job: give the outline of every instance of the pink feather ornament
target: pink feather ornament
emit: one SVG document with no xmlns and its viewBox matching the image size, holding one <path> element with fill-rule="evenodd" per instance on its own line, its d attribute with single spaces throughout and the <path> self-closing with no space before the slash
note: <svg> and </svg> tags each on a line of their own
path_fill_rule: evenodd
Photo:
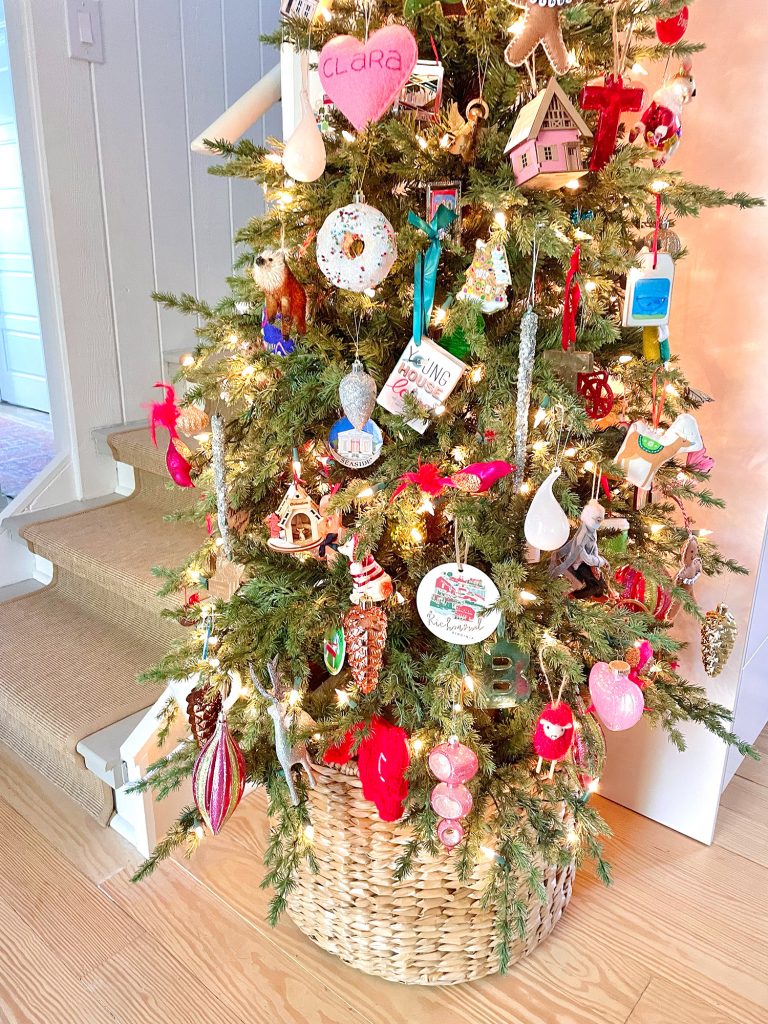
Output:
<svg viewBox="0 0 768 1024">
<path fill-rule="evenodd" d="M 164 401 L 151 403 L 148 407 L 150 411 L 149 425 L 152 442 L 157 447 L 157 428 L 161 427 L 169 431 L 169 443 L 166 455 L 166 465 L 172 480 L 180 487 L 194 487 L 190 473 L 191 467 L 188 461 L 178 450 L 173 441 L 178 438 L 177 423 L 181 411 L 176 403 L 175 392 L 172 386 L 159 381 L 154 386 L 165 390 Z"/>
</svg>

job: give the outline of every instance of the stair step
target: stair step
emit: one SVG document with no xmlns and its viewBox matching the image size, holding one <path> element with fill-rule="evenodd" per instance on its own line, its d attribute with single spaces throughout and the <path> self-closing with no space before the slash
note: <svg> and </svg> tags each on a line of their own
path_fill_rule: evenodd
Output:
<svg viewBox="0 0 768 1024">
<path fill-rule="evenodd" d="M 167 480 L 168 474 L 165 460 L 166 450 L 163 446 L 166 435 L 161 431 L 158 440 L 159 447 L 153 447 L 148 428 L 145 426 L 137 429 L 111 433 L 107 438 L 107 442 L 116 461 L 128 464 L 136 468 L 159 476 Z"/>
<path fill-rule="evenodd" d="M 156 596 L 161 581 L 151 573 L 154 566 L 175 567 L 184 562 L 205 540 L 204 529 L 199 525 L 182 522 L 165 522 L 157 503 L 156 484 L 149 475 L 139 471 L 137 475 L 137 490 L 131 497 L 97 508 L 66 517 L 31 524 L 22 528 L 21 534 L 33 552 L 51 561 L 55 566 L 139 606 L 152 616 L 158 616 L 162 609 L 175 602 Z M 173 625 L 164 620 L 166 636 L 177 635 Z"/>
<path fill-rule="evenodd" d="M 147 707 L 158 697 L 158 688 L 139 685 L 135 676 L 162 657 L 167 647 L 162 639 L 141 636 L 130 617 L 119 623 L 119 602 L 115 602 L 117 613 L 109 617 L 98 592 L 93 593 L 99 604 L 90 610 L 84 604 L 83 582 L 60 571 L 52 584 L 42 591 L 0 604 L 0 738 L 8 746 L 105 824 L 113 812 L 113 792 L 104 781 L 88 770 L 75 748 L 80 740 Z"/>
</svg>

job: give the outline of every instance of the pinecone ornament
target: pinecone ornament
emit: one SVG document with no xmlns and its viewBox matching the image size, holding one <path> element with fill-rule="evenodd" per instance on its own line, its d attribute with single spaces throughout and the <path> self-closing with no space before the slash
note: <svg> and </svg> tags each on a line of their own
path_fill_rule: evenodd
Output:
<svg viewBox="0 0 768 1024">
<path fill-rule="evenodd" d="M 354 606 L 345 614 L 343 624 L 347 659 L 354 683 L 363 694 L 370 693 L 377 686 L 382 665 L 387 633 L 387 614 L 381 606 L 373 605 L 368 607 Z"/>
<path fill-rule="evenodd" d="M 194 405 L 181 408 L 176 424 L 178 431 L 188 437 L 205 432 L 209 429 L 210 423 L 209 417 L 205 411 Z"/>
<path fill-rule="evenodd" d="M 222 698 L 220 692 L 211 693 L 210 686 L 201 686 L 193 689 L 189 694 L 187 700 L 187 714 L 192 734 L 199 747 L 205 746 L 214 733 L 222 707 Z"/>
<path fill-rule="evenodd" d="M 715 610 L 707 612 L 701 630 L 701 651 L 704 668 L 709 677 L 716 677 L 723 669 L 733 649 L 737 633 L 737 626 L 734 618 L 725 604 L 719 603 Z"/>
</svg>

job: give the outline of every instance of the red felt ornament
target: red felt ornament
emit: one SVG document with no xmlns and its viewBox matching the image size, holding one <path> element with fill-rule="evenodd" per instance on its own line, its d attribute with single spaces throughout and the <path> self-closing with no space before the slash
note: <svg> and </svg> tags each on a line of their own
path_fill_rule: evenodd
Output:
<svg viewBox="0 0 768 1024">
<path fill-rule="evenodd" d="M 579 97 L 580 104 L 584 110 L 598 110 L 599 116 L 590 162 L 590 170 L 598 171 L 607 164 L 615 151 L 618 131 L 622 113 L 641 110 L 645 90 L 641 87 L 625 86 L 620 75 L 607 74 L 603 84 L 595 84 L 584 86 Z"/>
<path fill-rule="evenodd" d="M 214 834 L 218 834 L 224 824 L 237 807 L 243 794 L 246 768 L 242 752 L 229 729 L 225 715 L 222 713 L 212 736 L 199 753 L 194 767 L 192 781 L 194 799 L 198 810 L 205 823 Z"/>
<path fill-rule="evenodd" d="M 589 373 L 577 373 L 577 393 L 585 400 L 585 410 L 590 418 L 596 420 L 601 419 L 610 413 L 614 404 L 614 396 L 609 384 L 609 377 L 606 370 L 595 370 Z"/>
<path fill-rule="evenodd" d="M 574 717 L 571 708 L 562 701 L 553 701 L 544 708 L 538 717 L 533 739 L 534 749 L 539 758 L 537 769 L 540 773 L 545 760 L 551 761 L 549 776 L 553 776 L 556 763 L 567 755 L 573 742 L 574 734 Z"/>
<path fill-rule="evenodd" d="M 179 450 L 175 442 L 178 438 L 177 423 L 181 411 L 176 403 L 174 387 L 158 381 L 154 386 L 165 390 L 165 399 L 161 402 L 154 402 L 149 405 L 150 415 L 150 433 L 153 444 L 157 447 L 157 441 L 156 432 L 158 427 L 162 427 L 169 431 L 169 443 L 166 455 L 166 465 L 173 481 L 180 487 L 194 487 L 191 479 L 189 462 Z"/>
<path fill-rule="evenodd" d="M 565 281 L 565 286 L 562 325 L 562 351 L 567 352 L 572 344 L 576 342 L 576 319 L 580 303 L 581 293 L 577 275 L 580 270 L 580 246 L 576 246 L 572 254 Z"/>
<path fill-rule="evenodd" d="M 680 12 L 672 17 L 665 19 L 657 19 L 655 25 L 657 37 L 662 44 L 669 46 L 674 45 L 682 39 L 687 29 L 689 18 L 689 12 L 687 7 L 683 7 Z"/>
<path fill-rule="evenodd" d="M 642 572 L 628 564 L 617 569 L 614 574 L 614 579 L 621 589 L 617 598 L 620 604 L 632 607 L 642 606 L 639 610 L 645 609 L 659 621 L 666 621 L 672 602 L 671 595 L 660 586 L 656 587 L 655 601 L 651 595 L 646 603 L 646 581 Z"/>
<path fill-rule="evenodd" d="M 375 804 L 382 821 L 396 821 L 402 816 L 404 803 L 408 794 L 408 782 L 405 776 L 410 760 L 407 735 L 404 730 L 378 717 L 373 717 L 370 723 L 368 735 L 361 741 L 357 750 L 358 771 L 362 784 L 364 797 Z M 357 733 L 367 728 L 366 723 L 360 722 L 352 726 L 340 743 L 328 748 L 323 755 L 323 761 L 327 764 L 344 765 L 350 761 Z"/>
</svg>

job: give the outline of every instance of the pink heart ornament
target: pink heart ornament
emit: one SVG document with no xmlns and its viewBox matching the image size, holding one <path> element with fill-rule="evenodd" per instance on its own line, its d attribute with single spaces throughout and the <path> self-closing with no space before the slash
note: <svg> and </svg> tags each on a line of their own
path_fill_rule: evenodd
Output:
<svg viewBox="0 0 768 1024">
<path fill-rule="evenodd" d="M 626 662 L 614 661 L 610 663 L 597 662 L 590 671 L 589 682 L 589 690 L 593 705 L 605 727 L 611 731 L 622 731 L 630 728 L 638 722 L 643 714 L 645 701 L 642 691 L 629 677 L 630 666 Z"/>
<path fill-rule="evenodd" d="M 418 46 L 412 33 L 404 25 L 390 25 L 375 31 L 365 43 L 351 35 L 336 36 L 322 48 L 319 59 L 319 75 L 325 92 L 359 132 L 369 123 L 378 121 L 389 109 L 410 77 L 418 58 Z"/>
</svg>

